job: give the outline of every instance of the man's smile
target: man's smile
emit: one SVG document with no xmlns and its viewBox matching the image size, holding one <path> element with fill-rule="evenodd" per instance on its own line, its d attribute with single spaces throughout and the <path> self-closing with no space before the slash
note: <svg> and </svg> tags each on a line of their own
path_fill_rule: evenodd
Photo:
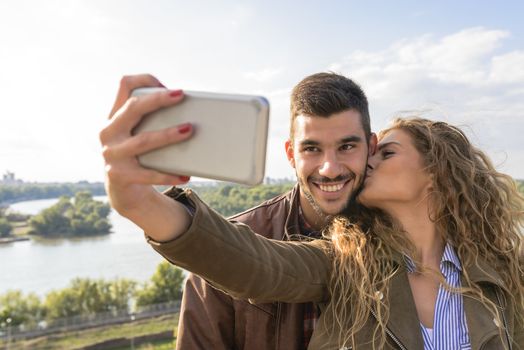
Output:
<svg viewBox="0 0 524 350">
<path fill-rule="evenodd" d="M 348 179 L 348 181 L 340 183 L 332 183 L 328 184 L 326 183 L 317 183 L 313 182 L 314 185 L 322 191 L 325 192 L 337 192 L 341 190 L 349 181 Z"/>
</svg>

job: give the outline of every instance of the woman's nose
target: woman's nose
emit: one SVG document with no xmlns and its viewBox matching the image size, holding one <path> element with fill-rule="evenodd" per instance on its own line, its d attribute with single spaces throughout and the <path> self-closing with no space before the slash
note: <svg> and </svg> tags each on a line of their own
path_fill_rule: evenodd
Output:
<svg viewBox="0 0 524 350">
<path fill-rule="evenodd" d="M 370 171 L 374 170 L 376 167 L 378 163 L 378 155 L 376 152 L 375 154 L 369 157 L 368 159 L 367 170 Z"/>
</svg>

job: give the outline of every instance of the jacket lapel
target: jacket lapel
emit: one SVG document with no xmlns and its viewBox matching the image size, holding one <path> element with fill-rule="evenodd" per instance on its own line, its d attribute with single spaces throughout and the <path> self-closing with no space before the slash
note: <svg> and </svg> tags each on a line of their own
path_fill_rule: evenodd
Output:
<svg viewBox="0 0 524 350">
<path fill-rule="evenodd" d="M 471 297 L 464 296 L 464 310 L 466 314 L 466 319 L 468 326 L 469 335 L 472 349 L 479 349 L 484 341 L 489 338 L 500 333 L 499 329 L 495 323 L 494 317 L 488 309 L 479 301 Z M 506 289 L 498 273 L 483 260 L 479 260 L 476 264 L 467 268 L 471 281 L 480 285 L 492 284 L 500 287 Z M 488 289 L 483 289 L 484 294 L 498 305 L 495 298 Z M 463 280 L 462 284 L 464 287 L 465 283 Z"/>
<path fill-rule="evenodd" d="M 387 325 L 389 329 L 407 349 L 424 349 L 423 340 L 420 328 L 420 322 L 418 318 L 416 308 L 407 276 L 407 273 L 404 267 L 400 267 L 396 274 L 392 278 L 389 293 L 389 299 L 390 313 Z"/>
<path fill-rule="evenodd" d="M 298 216 L 299 212 L 298 205 L 299 207 L 299 186 L 297 183 L 293 188 L 288 195 L 289 208 L 285 223 L 285 231 L 282 240 L 288 240 L 295 235 L 300 234 L 300 228 Z"/>
</svg>

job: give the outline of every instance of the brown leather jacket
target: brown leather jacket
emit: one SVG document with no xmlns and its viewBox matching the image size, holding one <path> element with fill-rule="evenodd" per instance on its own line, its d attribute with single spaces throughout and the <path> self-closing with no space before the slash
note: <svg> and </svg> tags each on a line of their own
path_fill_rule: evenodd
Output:
<svg viewBox="0 0 524 350">
<path fill-rule="evenodd" d="M 235 299 L 211 286 L 198 276 L 190 274 L 184 289 L 177 339 L 177 349 L 187 350 L 200 349 L 287 349 L 303 349 L 303 303 L 263 303 L 253 304 L 243 299 Z M 290 191 L 267 201 L 262 204 L 230 218 L 230 220 L 247 224 L 255 232 L 268 238 L 280 240 L 289 240 L 290 236 L 300 234 L 298 216 L 298 185 Z"/>
<path fill-rule="evenodd" d="M 184 192 L 170 194 L 179 200 L 191 202 L 196 209 L 192 222 L 187 232 L 175 240 L 163 244 L 149 240 L 153 248 L 173 263 L 205 278 L 217 288 L 225 290 L 235 298 L 248 298 L 255 303 L 279 300 L 294 303 L 313 301 L 320 304 L 323 311 L 330 308 L 329 282 L 332 269 L 328 243 L 320 239 L 310 242 L 283 242 L 266 239 L 253 233 L 249 226 L 241 224 L 232 224 L 210 209 L 193 194 L 190 189 Z M 469 297 L 464 297 L 464 307 L 472 349 L 524 349 L 524 325 L 516 323 L 515 309 L 522 306 L 512 304 L 509 292 L 497 272 L 480 258 L 474 266 L 464 266 L 473 282 L 480 286 L 484 295 L 496 304 L 501 311 L 501 322 L 495 319 L 481 302 Z M 423 342 L 415 306 L 408 284 L 407 274 L 400 257 L 394 260 L 400 268 L 390 282 L 388 297 L 390 316 L 387 323 L 387 340 L 386 349 L 423 349 Z M 337 324 L 330 319 L 331 312 L 323 312 L 307 349 L 351 349 L 338 344 L 336 336 L 339 332 Z M 372 349 L 373 330 L 376 322 L 371 314 L 367 323 L 356 335 L 355 339 L 358 349 Z M 254 344 L 252 349 L 263 349 L 265 339 L 258 344 Z M 273 335 L 261 330 L 266 335 Z M 280 339 L 277 333 L 275 339 Z"/>
</svg>

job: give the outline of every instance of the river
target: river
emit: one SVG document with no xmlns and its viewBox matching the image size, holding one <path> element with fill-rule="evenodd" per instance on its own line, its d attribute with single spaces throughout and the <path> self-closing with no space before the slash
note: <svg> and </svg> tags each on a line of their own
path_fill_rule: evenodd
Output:
<svg viewBox="0 0 524 350">
<path fill-rule="evenodd" d="M 42 297 L 51 290 L 66 287 L 74 277 L 114 279 L 112 278 L 127 278 L 142 282 L 147 281 L 154 272 L 157 265 L 163 260 L 146 242 L 142 230 L 114 211 L 109 215 L 113 227 L 111 235 L 91 238 L 40 240 L 23 241 L 0 245 L 0 294 L 12 289 L 18 289 L 25 293 L 34 292 Z M 22 213 L 35 214 L 41 210 L 54 204 L 59 199 L 49 199 L 21 202 L 12 204 L 11 208 Z M 107 201 L 107 197 L 95 197 L 95 199 Z"/>
</svg>

